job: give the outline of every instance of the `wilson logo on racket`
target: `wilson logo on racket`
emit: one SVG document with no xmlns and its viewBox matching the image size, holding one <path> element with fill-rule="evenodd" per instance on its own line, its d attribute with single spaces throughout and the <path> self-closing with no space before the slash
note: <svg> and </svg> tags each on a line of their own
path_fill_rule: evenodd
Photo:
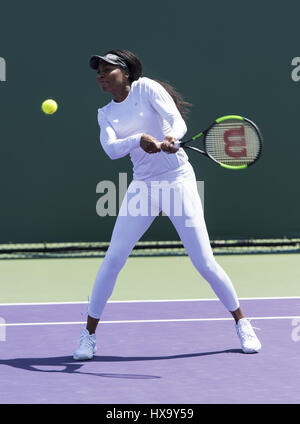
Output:
<svg viewBox="0 0 300 424">
<path fill-rule="evenodd" d="M 225 153 L 230 157 L 239 158 L 247 156 L 246 143 L 245 132 L 245 128 L 246 127 L 242 126 L 241 127 L 228 130 L 224 132 Z"/>
<path fill-rule="evenodd" d="M 261 133 L 257 126 L 253 122 L 246 118 L 236 115 L 229 115 L 218 118 L 206 130 L 199 133 L 188 140 L 175 142 L 173 147 L 190 149 L 202 154 L 214 161 L 224 168 L 235 170 L 244 169 L 256 162 L 259 158 L 261 154 L 263 141 Z M 203 135 L 203 144 L 204 150 L 186 144 L 200 139 Z"/>
</svg>

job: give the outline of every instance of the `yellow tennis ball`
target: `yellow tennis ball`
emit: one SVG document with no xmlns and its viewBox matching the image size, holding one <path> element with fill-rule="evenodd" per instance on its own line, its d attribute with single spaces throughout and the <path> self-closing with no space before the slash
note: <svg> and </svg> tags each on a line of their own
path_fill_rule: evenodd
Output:
<svg viewBox="0 0 300 424">
<path fill-rule="evenodd" d="M 58 107 L 58 106 L 55 100 L 51 99 L 46 99 L 42 104 L 42 109 L 45 114 L 54 114 L 56 111 Z"/>
</svg>

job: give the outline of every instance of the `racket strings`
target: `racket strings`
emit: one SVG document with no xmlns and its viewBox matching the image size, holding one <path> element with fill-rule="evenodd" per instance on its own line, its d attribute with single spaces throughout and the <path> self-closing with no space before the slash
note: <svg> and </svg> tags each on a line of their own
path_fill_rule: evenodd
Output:
<svg viewBox="0 0 300 424">
<path fill-rule="evenodd" d="M 206 135 L 205 142 L 207 153 L 218 162 L 226 165 L 239 166 L 254 162 L 258 156 L 260 152 L 261 145 L 259 137 L 255 129 L 251 125 L 244 121 L 232 122 L 233 121 L 219 123 L 213 126 Z"/>
</svg>

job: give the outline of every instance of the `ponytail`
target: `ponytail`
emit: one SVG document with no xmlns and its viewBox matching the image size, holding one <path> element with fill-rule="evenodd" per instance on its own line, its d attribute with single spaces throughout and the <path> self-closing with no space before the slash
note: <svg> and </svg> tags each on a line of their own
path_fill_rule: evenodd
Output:
<svg viewBox="0 0 300 424">
<path fill-rule="evenodd" d="M 185 101 L 182 95 L 178 92 L 176 90 L 173 86 L 168 83 L 164 81 L 154 80 L 163 86 L 173 99 L 176 105 L 176 106 L 180 113 L 183 117 L 187 117 L 187 116 L 189 112 L 189 108 L 193 105 L 190 103 Z"/>
</svg>

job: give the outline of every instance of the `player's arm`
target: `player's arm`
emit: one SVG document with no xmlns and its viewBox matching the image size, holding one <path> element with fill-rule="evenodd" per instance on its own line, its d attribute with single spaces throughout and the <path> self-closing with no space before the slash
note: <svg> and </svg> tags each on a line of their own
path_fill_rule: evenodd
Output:
<svg viewBox="0 0 300 424">
<path fill-rule="evenodd" d="M 103 148 L 107 155 L 112 159 L 118 159 L 127 155 L 133 149 L 140 146 L 141 138 L 143 134 L 139 133 L 129 137 L 121 139 L 117 138 L 116 134 L 114 130 L 105 117 L 103 113 L 99 109 L 98 116 L 98 121 L 100 128 L 100 141 Z"/>
<path fill-rule="evenodd" d="M 145 79 L 147 86 L 145 87 L 147 94 L 148 92 L 149 100 L 151 105 L 162 118 L 168 122 L 170 129 L 166 135 L 169 137 L 173 137 L 174 139 L 179 140 L 186 134 L 187 128 L 185 122 L 176 106 L 175 102 L 171 96 L 162 85 L 155 81 L 149 79 Z"/>
</svg>

